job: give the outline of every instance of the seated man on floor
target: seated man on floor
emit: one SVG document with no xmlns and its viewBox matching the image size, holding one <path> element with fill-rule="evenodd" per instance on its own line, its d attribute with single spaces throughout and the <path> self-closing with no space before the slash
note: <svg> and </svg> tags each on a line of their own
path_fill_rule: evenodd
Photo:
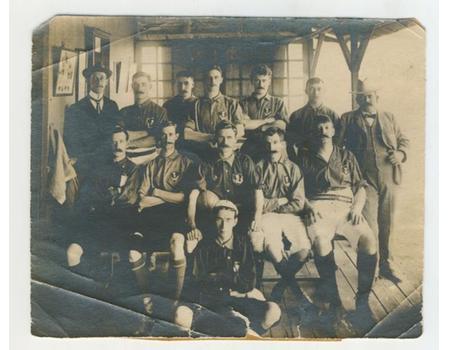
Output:
<svg viewBox="0 0 450 350">
<path fill-rule="evenodd" d="M 332 120 L 327 115 L 318 115 L 316 119 L 316 136 L 313 148 L 306 153 L 300 155 L 299 162 L 305 178 L 305 188 L 307 200 L 304 211 L 308 234 L 312 242 L 317 269 L 323 281 L 322 290 L 323 296 L 329 304 L 332 317 L 338 316 L 342 310 L 336 280 L 336 267 L 332 241 L 336 234 L 343 235 L 357 252 L 358 288 L 356 298 L 357 314 L 366 317 L 371 315 L 369 304 L 369 294 L 373 284 L 377 258 L 377 244 L 375 236 L 362 214 L 363 209 L 366 199 L 365 187 L 366 183 L 363 179 L 356 159 L 352 153 L 333 145 L 333 138 L 335 131 Z"/>
<path fill-rule="evenodd" d="M 104 250 L 117 249 L 121 250 L 127 247 L 129 236 L 134 231 L 135 215 L 136 210 L 134 206 L 137 200 L 138 176 L 138 167 L 126 157 L 126 153 L 128 142 L 128 133 L 122 127 L 117 127 L 111 136 L 112 152 L 112 159 L 100 159 L 96 168 L 86 180 L 86 185 L 82 188 L 76 206 L 79 220 L 74 220 L 74 234 L 70 238 L 70 243 L 67 253 L 68 264 L 74 271 L 97 278 L 96 271 L 100 254 Z"/>
<path fill-rule="evenodd" d="M 190 180 L 194 171 L 192 160 L 177 151 L 175 144 L 179 136 L 176 124 L 167 120 L 162 125 L 157 139 L 162 152 L 145 166 L 142 182 L 138 192 L 138 200 L 137 231 L 130 255 L 130 260 L 139 283 L 143 291 L 148 291 L 149 285 L 144 252 L 165 251 L 169 250 L 169 241 L 172 233 L 184 230 L 186 217 L 185 194 L 191 189 Z"/>
<path fill-rule="evenodd" d="M 192 278 L 187 280 L 183 293 L 183 300 L 197 303 L 214 312 L 205 314 L 188 304 L 179 304 L 176 309 L 174 322 L 183 327 L 195 330 L 208 335 L 227 336 L 245 336 L 249 331 L 249 327 L 262 335 L 280 319 L 281 312 L 277 304 L 265 300 L 263 295 L 255 286 L 255 267 L 251 243 L 247 234 L 235 231 L 238 220 L 238 209 L 231 201 L 221 200 L 214 205 L 213 212 L 215 224 L 213 229 L 205 237 L 192 252 L 193 260 Z M 188 253 L 182 249 L 177 252 L 177 258 L 182 259 Z M 174 236 L 184 241 L 184 235 L 175 232 Z"/>
<path fill-rule="evenodd" d="M 264 203 L 263 207 L 256 210 L 262 210 L 261 230 L 252 230 L 250 235 L 254 251 L 258 253 L 265 253 L 265 257 L 271 261 L 282 279 L 274 288 L 272 292 L 273 300 L 280 302 L 285 288 L 289 286 L 294 289 L 295 293 L 301 297 L 303 306 L 310 305 L 309 301 L 305 298 L 296 283 L 295 276 L 310 256 L 311 245 L 302 220 L 300 216 L 305 200 L 303 177 L 299 167 L 287 158 L 285 150 L 284 131 L 272 126 L 263 133 L 263 139 L 265 146 L 265 157 L 256 166 L 260 189 L 257 193 L 263 198 L 260 202 Z"/>
</svg>

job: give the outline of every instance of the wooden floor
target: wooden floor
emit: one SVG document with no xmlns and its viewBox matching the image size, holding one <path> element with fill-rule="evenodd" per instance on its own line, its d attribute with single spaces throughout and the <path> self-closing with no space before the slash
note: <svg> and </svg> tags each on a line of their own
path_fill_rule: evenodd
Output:
<svg viewBox="0 0 450 350">
<path fill-rule="evenodd" d="M 422 330 L 421 325 L 421 319 L 422 291 L 421 286 L 414 286 L 407 281 L 403 281 L 397 285 L 385 279 L 377 279 L 370 295 L 369 303 L 374 321 L 368 332 L 364 334 L 355 334 L 354 328 L 347 328 L 339 329 L 336 334 L 337 338 L 358 337 L 395 337 L 410 338 L 420 336 Z M 299 303 L 296 296 L 290 289 L 286 289 L 280 305 L 283 313 L 279 324 L 272 328 L 266 336 L 273 338 L 325 338 L 328 333 L 310 321 L 307 314 L 300 321 L 299 310 Z M 351 314 L 355 309 L 355 295 L 357 288 L 356 254 L 351 248 L 347 242 L 337 240 L 335 244 L 335 257 L 338 269 L 336 274 L 339 292 L 345 310 Z M 297 275 L 297 283 L 304 294 L 311 302 L 315 302 L 315 294 L 319 278 L 314 262 L 310 260 Z M 262 287 L 265 296 L 269 298 L 273 287 L 279 279 L 271 263 L 265 263 Z"/>
<path fill-rule="evenodd" d="M 339 330 L 336 335 L 338 338 L 361 337 L 413 338 L 418 336 L 422 333 L 421 320 L 422 288 L 405 281 L 397 285 L 383 279 L 377 279 L 371 292 L 369 302 L 374 321 L 367 332 L 357 334 L 344 328 Z M 72 300 L 73 308 L 67 307 L 69 301 L 65 300 L 63 304 L 71 313 L 74 309 L 79 309 L 80 301 L 76 298 L 87 299 L 92 303 L 95 297 L 96 303 L 103 305 L 102 298 L 97 296 L 99 292 L 103 290 L 95 281 L 89 280 L 82 275 L 78 275 L 55 263 L 50 262 L 47 258 L 41 258 L 33 255 L 32 264 L 32 276 L 37 284 L 45 284 L 51 290 L 61 289 L 61 296 L 66 295 L 68 291 L 77 295 Z M 322 322 L 318 325 L 313 322 L 312 312 L 300 317 L 298 296 L 288 288 L 280 304 L 282 314 L 280 322 L 269 331 L 265 336 L 269 338 L 327 338 L 327 333 L 323 331 L 329 326 Z M 335 257 L 338 267 L 336 274 L 339 292 L 344 308 L 351 313 L 355 308 L 355 295 L 357 288 L 356 254 L 350 247 L 347 242 L 338 240 L 335 244 Z M 316 291 L 320 279 L 312 258 L 297 275 L 297 284 L 306 297 L 313 303 L 317 302 Z M 273 286 L 279 281 L 279 277 L 271 264 L 266 261 L 263 274 L 262 291 L 269 300 Z M 164 328 L 170 329 L 170 336 L 186 337 L 182 330 L 168 327 L 165 322 L 152 320 L 159 325 L 151 334 L 161 336 L 169 336 L 163 332 Z M 155 256 L 155 264 L 160 267 L 168 265 L 168 253 L 163 253 L 159 258 Z M 57 315 L 61 314 L 61 319 L 66 321 L 67 317 L 59 305 L 56 309 L 54 303 L 48 307 Z M 127 288 L 123 284 L 123 280 L 118 270 L 117 285 L 113 289 L 116 294 L 120 288 Z M 121 311 L 124 317 L 130 317 L 128 308 Z M 143 315 L 139 314 L 132 320 L 138 322 Z M 48 299 L 44 291 L 41 305 Z M 134 282 L 134 274 L 128 277 Z M 44 251 L 48 253 L 51 249 L 47 247 Z M 126 274 L 130 273 L 126 263 Z M 114 328 L 104 330 L 106 334 Z M 95 314 L 99 314 L 96 309 L 92 308 Z M 113 308 L 117 311 L 118 307 L 114 304 Z M 71 330 L 73 325 L 69 325 L 67 329 Z M 77 333 L 69 336 L 81 336 Z"/>
</svg>

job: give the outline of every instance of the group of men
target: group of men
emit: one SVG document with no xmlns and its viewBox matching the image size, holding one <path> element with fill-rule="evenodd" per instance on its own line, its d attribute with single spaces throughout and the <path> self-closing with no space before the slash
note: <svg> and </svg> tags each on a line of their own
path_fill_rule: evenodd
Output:
<svg viewBox="0 0 450 350">
<path fill-rule="evenodd" d="M 71 106 L 66 117 L 64 137 L 69 154 L 74 160 L 80 183 L 78 206 L 83 214 L 67 250 L 69 267 L 77 268 L 87 251 L 113 243 L 128 251 L 130 262 L 142 291 L 151 291 L 146 258 L 148 252 L 168 250 L 171 257 L 169 274 L 170 298 L 175 300 L 173 318 L 180 326 L 196 329 L 211 326 L 211 322 L 200 322 L 196 305 L 214 310 L 235 325 L 242 324 L 243 334 L 251 329 L 262 334 L 280 319 L 279 302 L 286 288 L 297 288 L 295 275 L 312 256 L 321 278 L 319 293 L 325 309 L 332 315 L 340 314 L 341 306 L 336 280 L 333 241 L 336 234 L 344 236 L 356 250 L 358 274 L 357 313 L 370 313 L 368 302 L 375 274 L 399 283 L 400 278 L 392 263 L 393 220 L 397 189 L 401 181 L 401 163 L 406 162 L 408 141 L 401 132 L 392 114 L 379 110 L 377 90 L 367 81 L 359 81 L 355 94 L 359 108 L 340 117 L 322 102 L 324 83 L 320 78 L 310 78 L 306 84 L 307 104 L 289 116 L 283 100 L 268 93 L 272 76 L 271 68 L 263 64 L 253 67 L 250 78 L 254 87 L 254 94 L 239 101 L 222 94 L 220 90 L 224 77 L 220 66 L 213 66 L 205 72 L 205 95 L 199 99 L 192 94 L 195 82 L 191 71 L 182 71 L 175 76 L 178 94 L 160 107 L 150 99 L 151 77 L 142 71 L 133 76 L 134 104 L 119 110 L 116 103 L 104 95 L 111 71 L 100 65 L 90 67 L 83 72 L 91 87 L 88 96 Z M 270 261 L 282 278 L 272 291 L 272 300 L 267 301 L 258 289 L 264 260 Z M 148 163 L 137 165 L 127 158 L 127 150 L 133 148 L 156 148 Z M 300 303 L 305 310 L 314 309 L 303 295 Z"/>
</svg>

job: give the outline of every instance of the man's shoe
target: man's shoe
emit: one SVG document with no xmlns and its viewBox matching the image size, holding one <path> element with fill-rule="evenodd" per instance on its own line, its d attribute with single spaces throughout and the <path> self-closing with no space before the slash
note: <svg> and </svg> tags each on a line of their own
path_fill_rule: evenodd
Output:
<svg viewBox="0 0 450 350">
<path fill-rule="evenodd" d="M 367 335 L 376 324 L 376 322 L 373 317 L 372 312 L 370 308 L 368 296 L 366 295 L 357 295 L 355 300 L 356 304 L 356 310 L 347 316 L 347 321 L 351 324 L 351 328 L 354 332 L 353 337 L 363 337 Z"/>
<path fill-rule="evenodd" d="M 393 283 L 396 284 L 400 283 L 402 280 L 398 275 L 398 273 L 392 269 L 392 267 L 387 263 L 382 263 L 380 266 L 379 272 L 379 276 L 382 278 L 389 280 Z"/>
<path fill-rule="evenodd" d="M 271 294 L 271 300 L 277 303 L 280 303 L 281 301 L 287 286 L 286 282 L 284 280 L 280 280 L 273 288 Z"/>
</svg>

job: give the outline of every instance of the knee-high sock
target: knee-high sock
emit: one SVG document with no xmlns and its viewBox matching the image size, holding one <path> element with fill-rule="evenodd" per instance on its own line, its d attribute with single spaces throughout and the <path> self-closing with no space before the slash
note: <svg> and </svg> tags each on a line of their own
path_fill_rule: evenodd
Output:
<svg viewBox="0 0 450 350">
<path fill-rule="evenodd" d="M 179 299 L 181 295 L 184 283 L 186 270 L 186 259 L 180 259 L 178 260 L 172 260 L 171 264 L 172 266 L 171 273 L 172 271 L 172 276 L 171 280 L 173 281 L 174 287 L 173 296 L 175 300 Z"/>
<path fill-rule="evenodd" d="M 358 297 L 368 297 L 373 284 L 376 267 L 377 259 L 377 254 L 370 255 L 360 252 L 359 252 L 357 256 L 358 281 Z"/>
<path fill-rule="evenodd" d="M 138 286 L 143 294 L 149 292 L 150 284 L 149 276 L 149 272 L 147 268 L 146 267 L 145 259 L 145 255 L 143 255 L 135 262 L 131 263 L 132 267 L 132 271 L 134 272 Z"/>
<path fill-rule="evenodd" d="M 299 260 L 298 258 L 292 256 L 292 257 L 289 258 L 288 263 L 288 272 L 291 276 L 292 279 L 294 279 L 297 272 L 303 267 L 307 260 L 308 259 L 303 260 Z"/>
<path fill-rule="evenodd" d="M 263 278 L 264 262 L 264 258 L 262 253 L 255 253 L 256 281 L 256 288 L 259 289 L 261 288 L 262 278 Z"/>
<path fill-rule="evenodd" d="M 327 255 L 322 257 L 317 255 L 315 258 L 315 263 L 320 276 L 322 280 L 320 293 L 324 298 L 328 302 L 335 306 L 340 306 L 341 304 L 338 291 L 336 277 L 336 265 L 333 250 Z"/>
<path fill-rule="evenodd" d="M 310 303 L 301 290 L 298 286 L 295 279 L 295 275 L 305 263 L 304 261 L 300 261 L 296 259 L 289 260 L 283 259 L 282 261 L 274 265 L 275 268 L 282 278 L 282 279 L 279 283 L 279 288 L 285 288 L 289 286 L 300 300 L 301 302 L 306 303 Z"/>
</svg>

